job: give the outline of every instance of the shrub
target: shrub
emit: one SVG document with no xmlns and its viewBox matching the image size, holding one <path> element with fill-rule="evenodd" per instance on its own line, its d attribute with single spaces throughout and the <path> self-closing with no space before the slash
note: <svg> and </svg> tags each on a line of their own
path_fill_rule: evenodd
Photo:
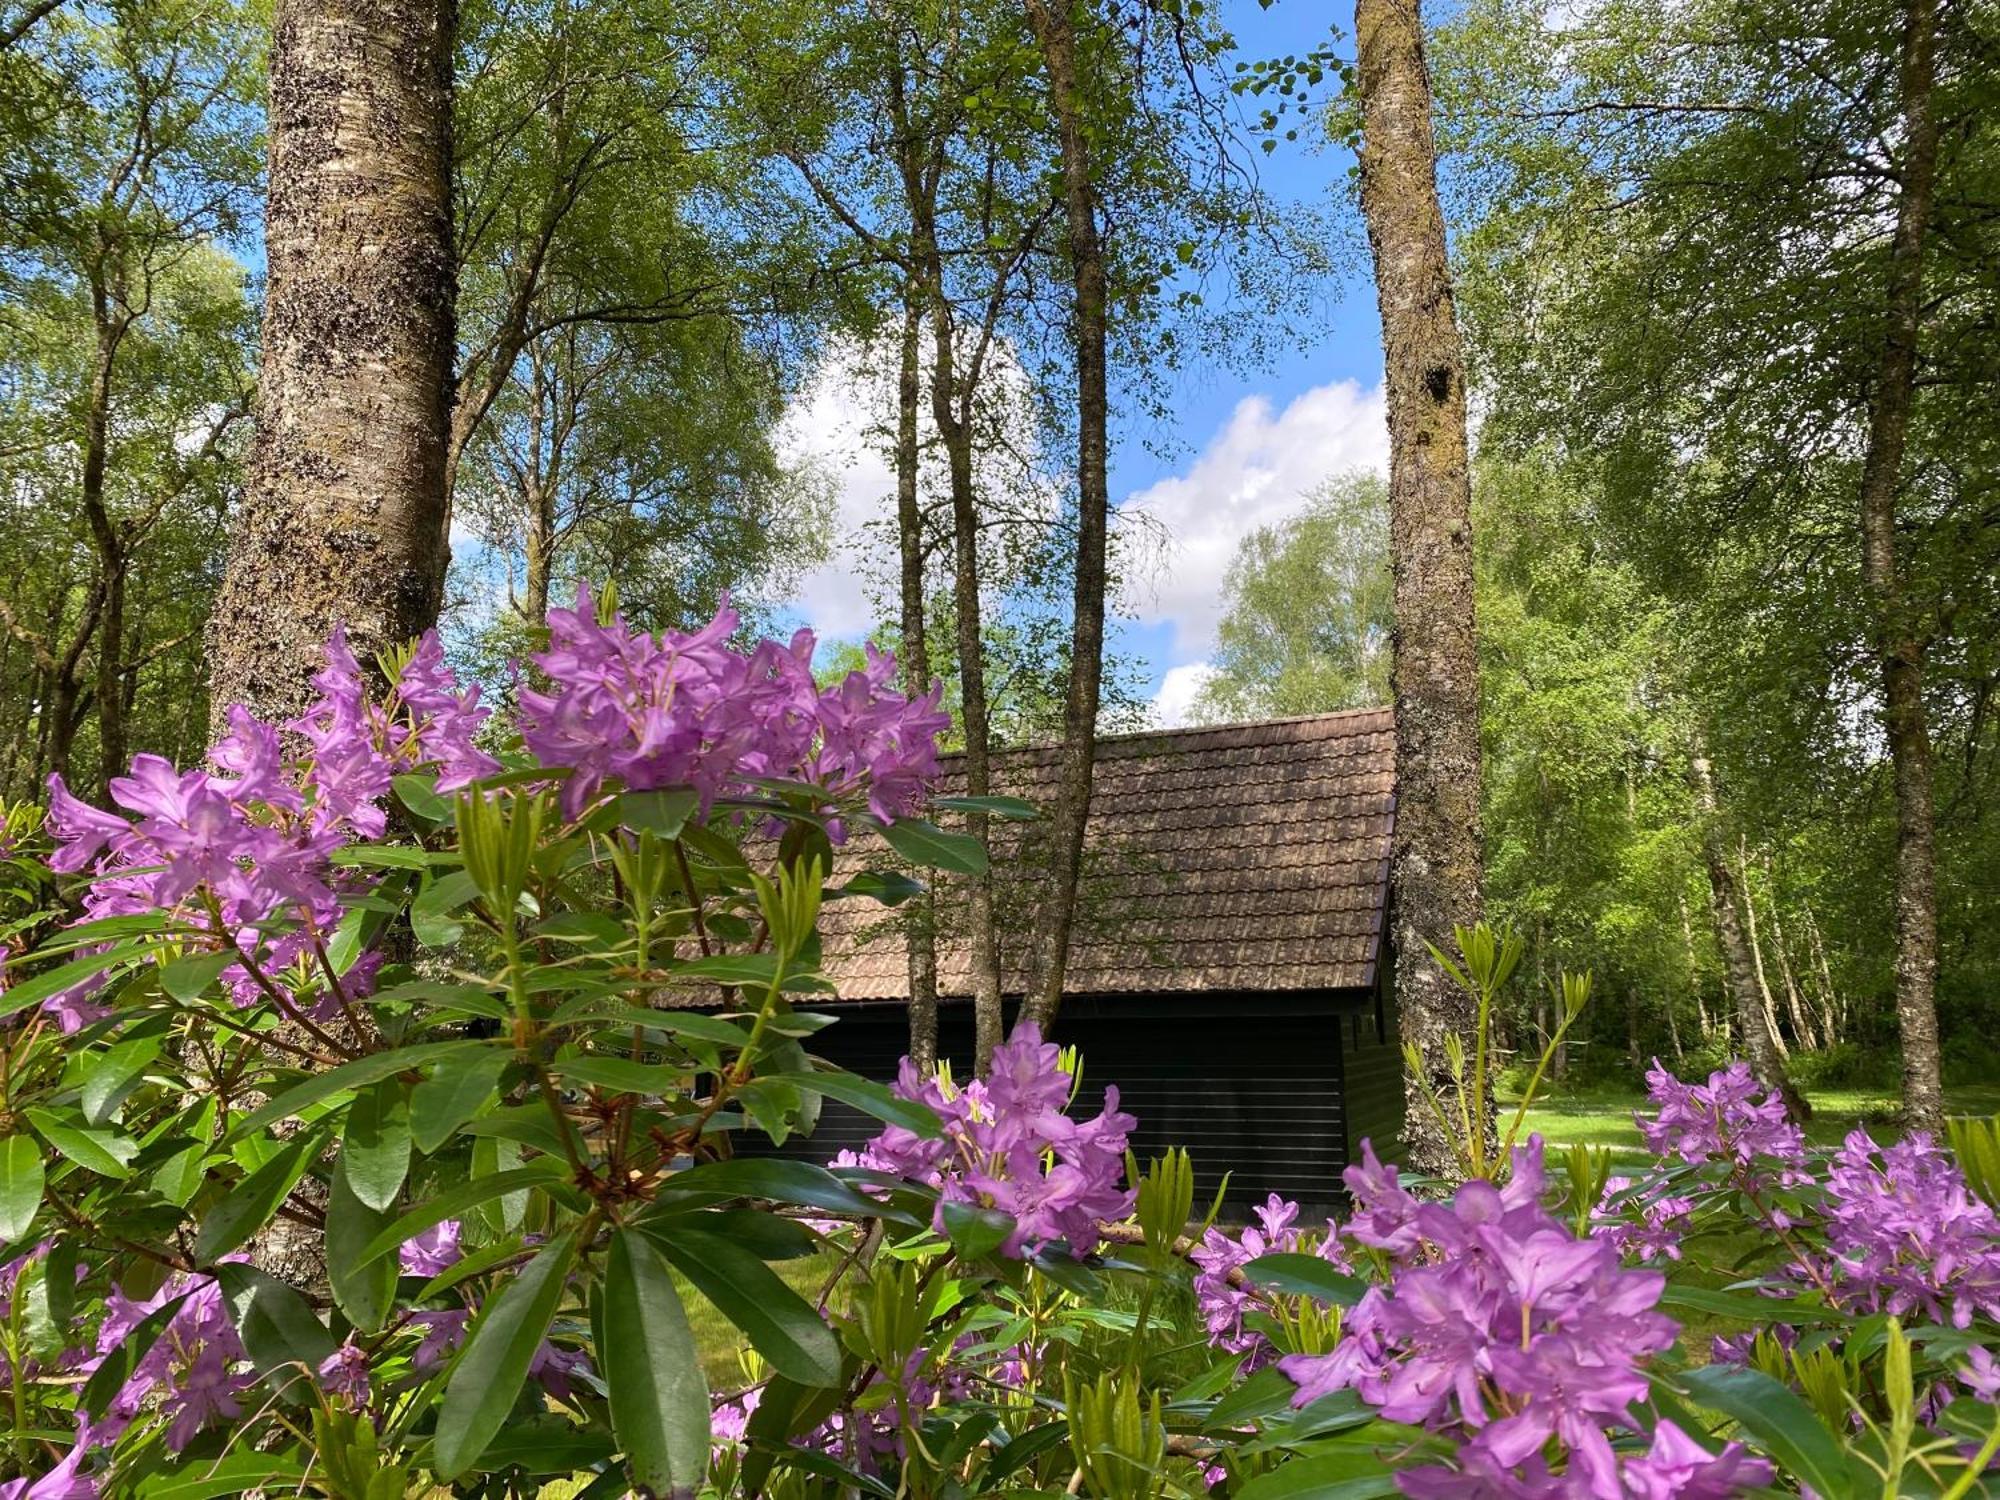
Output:
<svg viewBox="0 0 2000 1500">
<path fill-rule="evenodd" d="M 1946 1152 L 1924 1138 L 1815 1156 L 1740 1064 L 1693 1085 L 1655 1073 L 1654 1168 L 1627 1182 L 1585 1150 L 1552 1169 L 1518 1109 L 1497 1135 L 1478 1128 L 1491 1067 L 1484 1026 L 1520 948 L 1475 928 L 1446 968 L 1477 997 L 1482 1027 L 1425 1100 L 1458 1135 L 1464 1181 L 1445 1199 L 1365 1153 L 1345 1174 L 1355 1212 L 1321 1228 L 1276 1199 L 1237 1235 L 1199 1221 L 1186 1155 L 1137 1164 L 1114 1089 L 1094 1118 L 1073 1114 L 1074 1062 L 1025 1027 L 979 1081 L 903 1072 L 893 1089 L 827 1068 L 811 1055 L 823 903 L 903 900 L 917 882 L 883 868 L 828 882 L 835 845 L 866 825 L 910 863 L 975 872 L 979 848 L 922 820 L 942 715 L 894 691 L 886 657 L 822 691 L 809 675 L 810 637 L 734 650 L 728 616 L 689 636 L 635 634 L 584 598 L 557 614 L 510 733 L 449 677 L 433 638 L 385 662 L 379 695 L 337 639 L 308 712 L 281 730 L 238 711 L 206 771 L 138 756 L 106 812 L 51 786 L 48 861 L 75 913 L 43 918 L 31 820 L 18 820 L 24 916 L 44 937 L 0 996 L 0 1345 L 12 1414 L 0 1500 L 297 1493 L 361 1500 L 435 1492 L 524 1496 L 559 1478 L 580 1494 L 946 1497 L 1081 1493 L 1095 1500 L 1291 1500 L 1304 1495 L 1723 1497 L 1775 1482 L 1827 1497 L 1976 1493 L 2000 1442 L 1990 1341 L 2000 1304 L 2000 1226 Z M 824 1168 L 735 1148 L 809 1133 L 829 1097 L 882 1120 L 867 1149 Z M 740 1334 L 744 1380 L 712 1394 L 683 1300 L 691 1288 Z M 787 1261 L 825 1268 L 815 1296 L 771 1269 Z M 1726 1329 L 1713 1349 L 1690 1345 L 1680 1315 Z M 1589 992 L 1565 981 L 1565 1026 Z"/>
</svg>

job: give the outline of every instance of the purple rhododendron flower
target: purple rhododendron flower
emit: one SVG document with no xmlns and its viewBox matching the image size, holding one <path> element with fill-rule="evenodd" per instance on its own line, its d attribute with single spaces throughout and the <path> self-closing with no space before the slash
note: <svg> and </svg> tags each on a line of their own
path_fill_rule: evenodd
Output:
<svg viewBox="0 0 2000 1500">
<path fill-rule="evenodd" d="M 97 1500 L 102 1491 L 94 1478 L 83 1471 L 83 1463 L 90 1450 L 97 1445 L 95 1436 L 88 1427 L 80 1424 L 76 1441 L 56 1466 L 39 1476 L 27 1476 L 0 1483 L 0 1500 Z"/>
<path fill-rule="evenodd" d="M 357 1346 L 351 1338 L 318 1366 L 317 1371 L 322 1388 L 330 1395 L 358 1409 L 367 1406 L 370 1393 L 369 1359 L 366 1351 Z"/>
<path fill-rule="evenodd" d="M 423 1336 L 412 1357 L 413 1366 L 420 1371 L 428 1370 L 450 1356 L 464 1340 L 471 1315 L 467 1308 L 423 1309 L 410 1315 L 409 1326 L 423 1330 Z"/>
<path fill-rule="evenodd" d="M 1739 1059 L 1711 1075 L 1706 1085 L 1683 1084 L 1655 1058 L 1646 1076 L 1649 1094 L 1658 1107 L 1655 1119 L 1637 1118 L 1638 1127 L 1649 1148 L 1659 1155 L 1676 1157 L 1690 1165 L 1721 1159 L 1746 1167 L 1763 1158 L 1781 1165 L 1780 1181 L 1798 1180 L 1793 1170 L 1805 1161 L 1805 1145 L 1802 1130 L 1788 1118 L 1781 1095 L 1757 1082 L 1747 1062 Z"/>
<path fill-rule="evenodd" d="M 461 1224 L 458 1220 L 446 1219 L 406 1241 L 399 1251 L 400 1268 L 408 1274 L 429 1279 L 441 1274 L 462 1258 L 460 1247 Z"/>
<path fill-rule="evenodd" d="M 1118 1110 L 1118 1089 L 1108 1086 L 1100 1115 L 1080 1122 L 1065 1114 L 1074 1080 L 1060 1067 L 1060 1048 L 1042 1040 L 1038 1026 L 1026 1022 L 994 1054 L 989 1078 L 952 1090 L 935 1078 L 923 1078 L 905 1058 L 895 1091 L 934 1110 L 945 1124 L 944 1140 L 928 1140 L 892 1125 L 846 1162 L 928 1183 L 940 1189 L 940 1228 L 944 1203 L 957 1202 L 999 1209 L 1015 1220 L 1000 1252 L 1015 1259 L 1062 1239 L 1078 1259 L 1094 1250 L 1100 1240 L 1099 1221 L 1128 1215 L 1135 1197 L 1124 1184 L 1124 1155 L 1134 1119 Z"/>
<path fill-rule="evenodd" d="M 1834 1157 L 1826 1182 L 1825 1221 L 1830 1270 L 1842 1307 L 1901 1315 L 1917 1312 L 1930 1320 L 1967 1328 L 1975 1316 L 2000 1317 L 2000 1216 L 1968 1186 L 1954 1158 L 1922 1131 L 1882 1148 L 1863 1129 L 1854 1130 Z"/>
<path fill-rule="evenodd" d="M 580 585 L 574 609 L 549 611 L 550 649 L 533 659 L 551 685 L 548 691 L 520 688 L 523 740 L 542 765 L 572 769 L 561 794 L 564 813 L 574 818 L 610 782 L 635 791 L 687 786 L 700 794 L 704 807 L 760 778 L 810 781 L 837 795 L 867 782 L 871 811 L 886 819 L 909 814 L 937 772 L 937 736 L 950 722 L 939 706 L 943 684 L 915 701 L 893 689 L 894 658 L 870 649 L 866 667 L 822 691 L 811 674 L 814 635 L 802 629 L 787 646 L 766 640 L 745 654 L 727 644 L 740 621 L 725 602 L 711 622 L 695 632 L 634 632 L 619 615 L 601 622 L 590 591 Z"/>
<path fill-rule="evenodd" d="M 1307 1234 L 1296 1226 L 1300 1206 L 1273 1193 L 1254 1211 L 1259 1222 L 1233 1236 L 1212 1225 L 1189 1257 L 1196 1269 L 1192 1289 L 1211 1344 L 1228 1352 L 1246 1354 L 1245 1370 L 1261 1367 L 1275 1352 L 1268 1338 L 1253 1328 L 1245 1328 L 1244 1317 L 1260 1304 L 1256 1293 L 1233 1276 L 1243 1266 L 1265 1254 L 1298 1252 L 1306 1246 Z M 1313 1252 L 1345 1272 L 1352 1269 L 1331 1221 L 1324 1236 L 1311 1246 Z"/>
<path fill-rule="evenodd" d="M 1395 1169 L 1381 1164 L 1370 1147 L 1345 1177 L 1359 1208 L 1346 1234 L 1393 1257 L 1393 1280 L 1370 1288 L 1345 1317 L 1341 1342 L 1329 1354 L 1285 1356 L 1278 1367 L 1299 1386 L 1293 1401 L 1300 1406 L 1334 1390 L 1352 1389 L 1389 1420 L 1426 1426 L 1459 1437 L 1465 1464 L 1465 1493 L 1542 1493 L 1539 1466 L 1553 1438 L 1566 1456 L 1562 1482 L 1589 1486 L 1578 1493 L 1618 1495 L 1619 1467 L 1608 1433 L 1629 1424 L 1628 1408 L 1647 1394 L 1642 1360 L 1672 1344 L 1678 1325 L 1654 1310 L 1666 1283 L 1659 1273 L 1624 1269 L 1612 1244 L 1600 1239 L 1578 1240 L 1541 1205 L 1545 1176 L 1538 1136 L 1514 1154 L 1512 1175 L 1503 1188 L 1477 1179 L 1460 1187 L 1450 1204 L 1419 1201 L 1400 1186 Z M 1413 1493 L 1444 1493 L 1420 1478 Z"/>
</svg>

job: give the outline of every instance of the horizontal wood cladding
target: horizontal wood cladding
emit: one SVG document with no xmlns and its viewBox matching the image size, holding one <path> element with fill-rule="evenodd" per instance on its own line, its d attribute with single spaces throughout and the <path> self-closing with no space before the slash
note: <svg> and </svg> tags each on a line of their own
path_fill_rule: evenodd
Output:
<svg viewBox="0 0 2000 1500">
<path fill-rule="evenodd" d="M 1338 1202 L 1350 1133 L 1343 1077 L 1343 1054 L 1357 1017 L 1371 1036 L 1376 1025 L 1372 994 L 1365 991 L 1295 997 L 1246 995 L 1081 997 L 1065 1004 L 1053 1040 L 1079 1048 L 1083 1073 L 1074 1110 L 1090 1116 L 1101 1109 L 1107 1084 L 1119 1088 L 1120 1108 L 1137 1119 L 1131 1146 L 1141 1163 L 1175 1145 L 1188 1149 L 1205 1202 L 1227 1176 L 1233 1218 L 1274 1192 L 1322 1212 Z M 900 1003 L 838 1006 L 838 1020 L 809 1041 L 809 1050 L 861 1076 L 889 1082 L 907 1048 L 907 1017 Z M 877 1122 L 829 1100 L 812 1138 L 788 1143 L 782 1153 L 823 1161 L 845 1149 L 858 1149 L 881 1129 Z M 969 1005 L 945 1004 L 940 1014 L 940 1051 L 960 1080 L 971 1077 L 972 1021 Z M 768 1143 L 746 1135 L 739 1149 L 768 1153 Z"/>
</svg>

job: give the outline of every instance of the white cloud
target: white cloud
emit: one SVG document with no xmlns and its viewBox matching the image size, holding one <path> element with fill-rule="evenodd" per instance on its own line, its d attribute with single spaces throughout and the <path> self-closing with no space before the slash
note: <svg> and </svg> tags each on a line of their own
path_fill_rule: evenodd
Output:
<svg viewBox="0 0 2000 1500">
<path fill-rule="evenodd" d="M 1125 505 L 1158 523 L 1166 534 L 1165 550 L 1151 579 L 1137 579 L 1128 602 L 1142 623 L 1172 625 L 1175 656 L 1198 657 L 1211 650 L 1220 613 L 1223 577 L 1240 541 L 1254 529 L 1280 521 L 1301 510 L 1306 493 L 1326 477 L 1360 466 L 1386 472 L 1388 449 L 1383 391 L 1347 380 L 1308 389 L 1279 412 L 1262 396 L 1243 399 L 1183 474 L 1162 480 L 1128 498 Z M 1175 667 L 1160 691 L 1163 700 L 1173 684 Z"/>
<path fill-rule="evenodd" d="M 1181 727 L 1187 723 L 1194 704 L 1208 682 L 1215 674 L 1215 669 L 1204 661 L 1174 666 L 1166 671 L 1160 686 L 1151 701 L 1152 721 L 1165 728 Z"/>
<path fill-rule="evenodd" d="M 836 504 L 829 559 L 799 580 L 787 602 L 826 639 L 858 639 L 879 622 L 872 602 L 893 588 L 897 564 L 893 528 L 866 535 L 863 528 L 895 517 L 895 473 L 889 442 L 896 417 L 896 344 L 886 338 L 873 352 L 854 341 L 836 341 L 827 351 L 809 384 L 791 402 L 779 428 L 778 447 L 789 461 L 814 466 L 830 481 Z M 1058 495 L 1044 473 L 1032 422 L 1018 414 L 1007 450 L 975 453 L 975 479 L 984 493 L 1006 495 L 1015 514 L 1054 513 Z M 1000 340 L 989 352 L 985 400 L 999 410 L 1026 413 L 1032 402 L 1029 378 L 1010 345 Z M 947 486 L 925 390 L 919 414 L 919 439 L 927 455 L 921 481 L 927 504 L 937 502 Z"/>
<path fill-rule="evenodd" d="M 893 514 L 895 477 L 879 426 L 885 413 L 893 418 L 894 394 L 881 369 L 871 368 L 862 348 L 836 345 L 785 414 L 779 434 L 780 451 L 791 461 L 813 464 L 825 472 L 833 484 L 836 505 L 831 556 L 799 581 L 793 593 L 792 607 L 825 638 L 851 638 L 865 634 L 877 622 L 861 567 L 860 536 L 866 524 Z"/>
</svg>

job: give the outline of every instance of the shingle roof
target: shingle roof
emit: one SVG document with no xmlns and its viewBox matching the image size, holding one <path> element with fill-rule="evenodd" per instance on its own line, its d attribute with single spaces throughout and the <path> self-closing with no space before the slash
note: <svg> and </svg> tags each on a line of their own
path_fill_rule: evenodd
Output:
<svg viewBox="0 0 2000 1500">
<path fill-rule="evenodd" d="M 1084 879 L 1085 901 L 1070 954 L 1068 994 L 1344 989 L 1372 985 L 1381 942 L 1394 807 L 1392 715 L 1384 708 L 1254 723 L 1107 737 L 1099 741 Z M 824 911 L 825 970 L 846 1000 L 907 998 L 907 961 L 902 933 L 871 902 L 841 901 Z M 1034 894 L 1017 851 L 1039 825 L 995 821 L 991 836 L 1005 933 L 1030 932 Z M 1048 807 L 1053 801 L 1059 750 L 1038 746 L 995 755 L 994 790 Z M 946 884 L 939 945 L 941 994 L 968 994 L 968 961 Z M 1028 942 L 1019 936 L 1002 950 L 1004 986 L 1012 994 L 1025 989 Z M 962 762 L 946 760 L 943 794 L 963 788 Z M 847 866 L 870 856 L 858 847 L 842 858 Z"/>
</svg>

